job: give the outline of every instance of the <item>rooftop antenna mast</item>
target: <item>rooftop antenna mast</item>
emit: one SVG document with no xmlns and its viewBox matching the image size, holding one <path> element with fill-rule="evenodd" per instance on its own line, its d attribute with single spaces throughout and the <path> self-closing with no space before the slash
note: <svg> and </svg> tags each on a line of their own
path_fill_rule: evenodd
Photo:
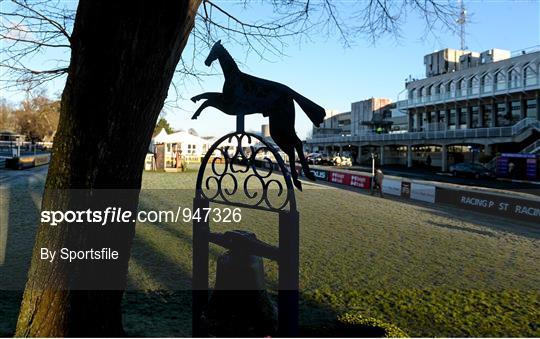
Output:
<svg viewBox="0 0 540 339">
<path fill-rule="evenodd" d="M 467 22 L 467 12 L 464 5 L 463 0 L 457 0 L 459 1 L 460 9 L 460 14 L 457 23 L 459 26 L 460 46 L 461 50 L 465 50 L 467 47 L 465 43 L 465 26 Z"/>
</svg>

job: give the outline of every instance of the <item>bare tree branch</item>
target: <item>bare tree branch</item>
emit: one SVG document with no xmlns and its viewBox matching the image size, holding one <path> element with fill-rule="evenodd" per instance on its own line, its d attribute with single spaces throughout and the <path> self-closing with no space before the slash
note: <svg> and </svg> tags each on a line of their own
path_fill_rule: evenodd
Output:
<svg viewBox="0 0 540 339">
<path fill-rule="evenodd" d="M 2 41 L 0 48 L 0 88 L 21 88 L 30 89 L 35 88 L 49 81 L 63 76 L 67 71 L 68 59 L 57 61 L 55 66 L 49 68 L 44 64 L 37 70 L 35 60 L 37 56 L 45 55 L 52 50 L 69 51 L 71 37 L 69 33 L 73 23 L 75 13 L 73 9 L 62 7 L 60 2 L 16 0 L 1 0 L 0 5 L 0 37 Z"/>
<path fill-rule="evenodd" d="M 202 53 L 218 39 L 225 38 L 244 47 L 246 54 L 253 53 L 264 61 L 273 56 L 281 57 L 290 39 L 310 39 L 313 35 L 321 33 L 329 38 L 339 39 L 346 47 L 365 40 L 374 43 L 384 35 L 401 37 L 401 29 L 408 13 L 417 13 L 425 23 L 425 35 L 432 34 L 439 27 L 453 31 L 460 10 L 454 0 L 358 0 L 346 2 L 336 2 L 329 0 L 262 0 L 258 1 L 240 0 L 233 2 L 218 2 L 214 0 L 203 0 L 198 12 L 195 26 L 191 33 L 192 53 L 183 55 L 176 73 L 176 82 L 182 83 L 189 79 L 199 80 L 213 74 L 198 67 L 201 63 Z M 71 43 L 71 31 L 75 15 L 75 8 L 66 7 L 66 2 L 39 0 L 0 0 L 0 37 L 2 41 L 0 48 L 0 88 L 15 87 L 33 88 L 65 74 L 69 60 L 57 58 L 55 67 L 35 69 L 33 58 L 39 55 L 46 55 L 51 51 L 69 51 Z M 256 6 L 270 13 L 265 19 L 254 19 L 246 14 Z M 179 87 L 175 84 L 173 88 L 177 98 L 181 98 Z"/>
</svg>

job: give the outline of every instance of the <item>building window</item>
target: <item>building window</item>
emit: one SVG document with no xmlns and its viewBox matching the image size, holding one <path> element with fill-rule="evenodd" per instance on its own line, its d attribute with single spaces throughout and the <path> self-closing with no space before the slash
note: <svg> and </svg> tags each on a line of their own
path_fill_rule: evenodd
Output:
<svg viewBox="0 0 540 339">
<path fill-rule="evenodd" d="M 459 96 L 465 96 L 467 95 L 467 91 L 466 80 L 464 79 L 460 79 L 457 84 L 457 88 L 458 92 L 457 92 Z"/>
<path fill-rule="evenodd" d="M 439 100 L 439 95 L 440 89 L 439 85 L 432 85 L 430 89 L 431 100 L 434 101 Z"/>
<path fill-rule="evenodd" d="M 525 86 L 527 86 L 536 85 L 538 81 L 537 77 L 537 73 L 534 68 L 532 64 L 530 64 L 525 67 L 524 72 Z"/>
<path fill-rule="evenodd" d="M 456 95 L 456 82 L 454 81 L 452 81 L 448 84 L 447 91 L 448 89 L 447 93 L 448 93 L 447 97 L 452 98 L 454 98 Z"/>
<path fill-rule="evenodd" d="M 491 75 L 487 74 L 483 76 L 482 75 L 481 82 L 482 93 L 487 93 L 491 92 L 493 88 L 492 79 Z"/>
<path fill-rule="evenodd" d="M 479 107 L 477 106 L 472 106 L 472 110 L 471 125 L 472 128 L 477 128 L 482 126 L 479 126 Z"/>
<path fill-rule="evenodd" d="M 432 100 L 432 96 L 433 92 L 432 94 L 433 89 L 432 86 L 429 86 L 425 87 L 425 101 L 428 102 L 426 101 L 430 101 Z"/>
<path fill-rule="evenodd" d="M 477 76 L 473 76 L 470 80 L 469 85 L 469 93 L 473 95 L 479 94 L 479 90 L 480 84 L 479 78 Z"/>
<path fill-rule="evenodd" d="M 517 71 L 515 67 L 514 69 L 510 70 L 509 75 L 508 81 L 509 85 L 509 88 L 515 88 L 520 87 L 520 75 L 518 71 Z"/>
<path fill-rule="evenodd" d="M 445 113 L 446 115 L 445 111 L 439 111 L 439 124 L 444 124 L 445 120 Z"/>
<path fill-rule="evenodd" d="M 489 127 L 491 124 L 491 115 L 492 105 L 483 105 L 483 126 L 485 127 Z"/>
<path fill-rule="evenodd" d="M 420 90 L 420 101 L 422 102 L 426 102 L 427 100 L 427 89 L 426 87 L 422 87 Z"/>
<path fill-rule="evenodd" d="M 531 117 L 536 118 L 538 108 L 536 104 L 536 100 L 534 99 L 530 100 L 527 100 L 527 106 L 526 113 L 526 117 Z"/>
<path fill-rule="evenodd" d="M 504 103 L 498 103 L 497 105 L 496 103 L 497 115 L 496 113 L 497 119 L 497 126 L 507 126 L 511 124 L 511 120 L 509 115 L 508 113 L 510 112 L 506 112 L 506 104 Z"/>
<path fill-rule="evenodd" d="M 467 107 L 460 107 L 462 108 L 458 108 L 458 110 L 456 120 L 456 125 L 463 129 L 466 128 L 467 118 Z"/>
<path fill-rule="evenodd" d="M 455 129 L 456 127 L 456 109 L 452 109 L 450 110 L 449 121 L 449 128 L 451 129 Z"/>
<path fill-rule="evenodd" d="M 506 89 L 506 77 L 504 73 L 504 71 L 500 71 L 495 74 L 495 88 L 497 91 Z"/>
<path fill-rule="evenodd" d="M 439 88 L 438 93 L 439 91 L 438 98 L 439 99 L 444 99 L 445 95 L 445 84 L 441 83 L 438 87 Z"/>
<path fill-rule="evenodd" d="M 520 120 L 521 112 L 521 106 L 520 101 L 512 101 L 511 104 L 511 116 L 512 122 L 513 124 L 519 121 Z"/>
</svg>

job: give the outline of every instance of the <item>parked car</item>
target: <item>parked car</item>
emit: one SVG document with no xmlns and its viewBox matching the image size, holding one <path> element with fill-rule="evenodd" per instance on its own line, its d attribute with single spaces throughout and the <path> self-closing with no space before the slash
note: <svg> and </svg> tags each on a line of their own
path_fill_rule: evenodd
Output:
<svg viewBox="0 0 540 339">
<path fill-rule="evenodd" d="M 352 162 L 351 158 L 343 156 L 335 156 L 332 161 L 333 161 L 334 165 L 339 166 L 352 166 Z"/>
<path fill-rule="evenodd" d="M 309 165 L 310 164 L 318 164 L 323 156 L 319 153 L 309 153 L 308 155 L 307 153 L 306 159 Z"/>
<path fill-rule="evenodd" d="M 472 163 L 459 163 L 450 166 L 450 171 L 454 177 L 461 176 L 473 177 L 477 179 L 482 178 L 494 178 L 494 173 L 489 169 L 480 164 Z"/>
<path fill-rule="evenodd" d="M 321 165 L 334 165 L 334 164 L 332 160 L 328 155 L 321 153 L 311 153 L 306 156 L 306 159 L 308 163 L 308 164 Z"/>
</svg>

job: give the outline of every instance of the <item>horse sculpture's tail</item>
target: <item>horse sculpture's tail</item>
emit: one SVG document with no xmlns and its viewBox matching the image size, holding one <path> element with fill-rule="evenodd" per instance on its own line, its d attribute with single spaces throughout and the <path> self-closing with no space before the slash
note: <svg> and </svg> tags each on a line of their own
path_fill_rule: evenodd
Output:
<svg viewBox="0 0 540 339">
<path fill-rule="evenodd" d="M 306 114 L 317 128 L 323 122 L 326 115 L 325 109 L 317 104 L 294 91 L 292 91 L 292 95 L 295 102 L 296 101 L 301 108 Z"/>
</svg>

